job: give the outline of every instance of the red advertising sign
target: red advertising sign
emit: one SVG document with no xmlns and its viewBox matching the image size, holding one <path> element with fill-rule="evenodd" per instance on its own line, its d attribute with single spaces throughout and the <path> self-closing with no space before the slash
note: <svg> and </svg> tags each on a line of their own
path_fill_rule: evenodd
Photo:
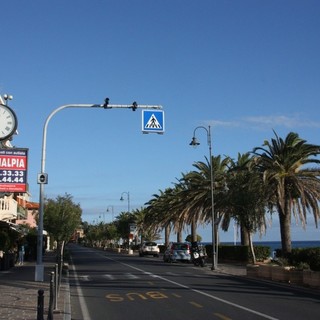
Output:
<svg viewBox="0 0 320 320">
<path fill-rule="evenodd" d="M 28 149 L 22 149 L 11 148 L 7 149 L 0 149 L 0 192 L 8 192 L 12 193 L 16 192 L 21 193 L 26 192 L 27 186 L 27 163 Z"/>
</svg>

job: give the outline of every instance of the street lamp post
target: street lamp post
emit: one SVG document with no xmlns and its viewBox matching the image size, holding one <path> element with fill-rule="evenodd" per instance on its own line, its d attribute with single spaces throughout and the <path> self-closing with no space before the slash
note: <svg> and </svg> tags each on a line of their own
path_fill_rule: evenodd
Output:
<svg viewBox="0 0 320 320">
<path fill-rule="evenodd" d="M 124 201 L 123 195 L 125 194 L 127 195 L 128 209 L 128 213 L 130 213 L 130 193 L 128 192 L 122 192 L 120 199 L 120 201 Z"/>
<path fill-rule="evenodd" d="M 107 212 L 111 211 L 108 209 L 111 208 L 112 222 L 114 221 L 114 207 L 115 206 L 111 205 L 107 207 L 106 212 Z"/>
<path fill-rule="evenodd" d="M 130 193 L 128 192 L 122 192 L 120 199 L 120 201 L 124 201 L 123 195 L 126 194 L 127 198 L 128 206 L 128 215 L 130 212 Z M 131 234 L 131 229 L 130 229 L 131 227 L 129 223 L 129 233 L 128 240 L 129 244 L 128 251 L 129 254 L 133 254 L 133 250 L 131 249 L 131 245 L 132 239 L 130 238 Z"/>
<path fill-rule="evenodd" d="M 105 222 L 105 214 L 106 213 L 102 212 L 102 217 L 100 213 L 99 217 L 99 221 L 100 219 L 102 223 L 102 220 L 104 224 Z"/>
<path fill-rule="evenodd" d="M 211 204 L 211 208 L 212 230 L 212 265 L 211 269 L 216 271 L 217 267 L 216 255 L 215 240 L 215 221 L 214 200 L 214 182 L 213 171 L 212 150 L 211 133 L 211 129 L 209 125 L 208 128 L 207 128 L 203 126 L 199 126 L 194 129 L 194 131 L 193 136 L 190 145 L 195 147 L 199 145 L 201 145 L 200 144 L 196 138 L 195 134 L 198 128 L 199 129 L 203 129 L 206 131 L 207 135 L 207 143 L 209 148 L 210 168 L 210 178 Z"/>
</svg>

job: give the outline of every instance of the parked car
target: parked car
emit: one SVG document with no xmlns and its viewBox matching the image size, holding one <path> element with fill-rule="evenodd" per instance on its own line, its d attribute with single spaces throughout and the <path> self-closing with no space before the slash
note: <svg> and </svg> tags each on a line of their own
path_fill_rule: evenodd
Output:
<svg viewBox="0 0 320 320">
<path fill-rule="evenodd" d="M 186 243 L 175 242 L 171 242 L 165 250 L 163 258 L 164 262 L 172 262 L 179 261 L 190 262 L 191 260 L 190 245 Z"/>
<path fill-rule="evenodd" d="M 141 256 L 148 255 L 152 255 L 155 257 L 159 257 L 159 253 L 160 251 L 157 243 L 150 241 L 146 242 L 143 242 L 140 247 L 139 250 L 139 255 Z"/>
</svg>

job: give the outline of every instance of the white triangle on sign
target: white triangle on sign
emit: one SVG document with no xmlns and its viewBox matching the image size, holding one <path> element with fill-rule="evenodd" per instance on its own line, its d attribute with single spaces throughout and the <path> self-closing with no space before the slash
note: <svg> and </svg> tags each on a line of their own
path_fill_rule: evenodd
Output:
<svg viewBox="0 0 320 320">
<path fill-rule="evenodd" d="M 156 117 L 153 113 L 150 118 L 147 123 L 146 122 L 145 128 L 154 129 L 161 129 L 161 126 Z"/>
</svg>

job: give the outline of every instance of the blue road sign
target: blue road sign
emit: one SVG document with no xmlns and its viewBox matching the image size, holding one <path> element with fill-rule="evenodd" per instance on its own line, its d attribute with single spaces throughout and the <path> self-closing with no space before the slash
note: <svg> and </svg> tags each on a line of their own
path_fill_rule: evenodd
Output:
<svg viewBox="0 0 320 320">
<path fill-rule="evenodd" d="M 164 114 L 163 110 L 142 110 L 142 132 L 145 133 L 154 133 L 163 134 L 164 132 Z"/>
</svg>

